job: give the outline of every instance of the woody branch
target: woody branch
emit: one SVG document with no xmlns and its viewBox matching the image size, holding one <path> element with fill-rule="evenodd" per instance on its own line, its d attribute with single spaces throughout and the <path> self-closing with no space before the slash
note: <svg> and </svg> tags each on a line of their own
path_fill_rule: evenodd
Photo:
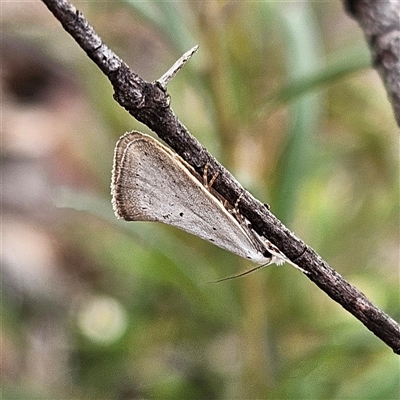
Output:
<svg viewBox="0 0 400 400">
<path fill-rule="evenodd" d="M 208 164 L 208 180 L 218 173 L 218 177 L 212 187 L 233 205 L 241 195 L 239 207 L 241 213 L 247 218 L 258 233 L 266 237 L 303 270 L 307 272 L 306 276 L 335 301 L 348 311 L 391 348 L 400 355 L 400 325 L 374 305 L 359 291 L 334 270 L 312 249 L 304 243 L 291 232 L 259 201 L 243 188 L 233 176 L 208 153 L 179 120 L 169 106 L 169 98 L 163 83 L 168 82 L 169 78 L 160 82 L 147 82 L 128 67 L 112 50 L 108 48 L 79 11 L 66 0 L 42 0 L 66 30 L 109 79 L 114 89 L 114 99 L 134 117 L 146 125 L 170 146 L 201 175 Z"/>
<path fill-rule="evenodd" d="M 348 13 L 357 21 L 364 33 L 367 42 L 370 48 L 373 66 L 379 73 L 385 85 L 388 97 L 392 105 L 397 124 L 400 126 L 400 1 L 353 0 L 345 0 L 345 6 Z"/>
</svg>

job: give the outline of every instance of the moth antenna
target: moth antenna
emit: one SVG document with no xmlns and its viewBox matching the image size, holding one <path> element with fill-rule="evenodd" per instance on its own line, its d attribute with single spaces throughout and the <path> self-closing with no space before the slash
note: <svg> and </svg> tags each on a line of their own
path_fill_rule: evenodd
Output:
<svg viewBox="0 0 400 400">
<path fill-rule="evenodd" d="M 258 270 L 269 265 L 269 263 L 265 263 L 267 264 L 260 265 L 238 274 L 222 278 L 214 281 L 208 282 L 209 283 L 218 283 L 224 281 L 235 279 L 241 277 L 242 277 Z"/>
</svg>

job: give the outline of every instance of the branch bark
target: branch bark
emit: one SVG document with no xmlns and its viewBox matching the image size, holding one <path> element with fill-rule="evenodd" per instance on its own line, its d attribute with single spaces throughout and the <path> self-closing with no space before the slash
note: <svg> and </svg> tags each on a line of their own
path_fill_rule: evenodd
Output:
<svg viewBox="0 0 400 400">
<path fill-rule="evenodd" d="M 383 1 L 371 0 L 345 0 L 345 7 L 347 11 L 359 24 L 363 31 L 372 55 L 372 63 L 379 73 L 385 85 L 389 99 L 392 105 L 398 126 L 400 126 L 400 1 L 396 0 L 387 0 Z"/>
<path fill-rule="evenodd" d="M 306 276 L 335 301 L 352 314 L 396 353 L 400 355 L 400 325 L 374 305 L 359 291 L 334 270 L 312 249 L 304 243 L 291 232 L 269 211 L 268 207 L 260 202 L 244 189 L 234 177 L 208 153 L 204 147 L 192 136 L 170 108 L 168 95 L 160 84 L 147 82 L 135 73 L 111 50 L 103 42 L 81 13 L 65 0 L 42 0 L 66 30 L 109 79 L 114 89 L 114 99 L 132 115 L 151 129 L 196 170 L 201 176 L 207 163 L 209 180 L 218 172 L 218 177 L 212 187 L 233 205 L 241 194 L 240 211 L 250 222 L 256 231 L 267 238 L 275 245 L 292 261 L 307 272 Z"/>
</svg>

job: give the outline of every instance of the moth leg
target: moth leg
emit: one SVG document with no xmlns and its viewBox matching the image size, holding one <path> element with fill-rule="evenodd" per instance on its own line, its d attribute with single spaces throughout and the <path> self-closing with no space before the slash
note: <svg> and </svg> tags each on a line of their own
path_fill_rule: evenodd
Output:
<svg viewBox="0 0 400 400">
<path fill-rule="evenodd" d="M 239 210 L 239 203 L 243 195 L 243 193 L 241 193 L 237 199 L 235 203 L 233 208 L 232 208 L 231 212 L 240 224 L 241 224 L 245 223 L 245 219 Z"/>
<path fill-rule="evenodd" d="M 204 168 L 203 177 L 203 183 L 205 187 L 209 190 L 210 190 L 213 184 L 219 175 L 219 172 L 216 172 L 212 177 L 210 181 L 208 183 L 208 175 L 209 163 L 207 163 Z"/>
<path fill-rule="evenodd" d="M 207 163 L 204 168 L 203 173 L 203 184 L 206 188 L 208 186 L 207 184 L 208 178 L 207 178 L 209 166 L 209 164 Z"/>
</svg>

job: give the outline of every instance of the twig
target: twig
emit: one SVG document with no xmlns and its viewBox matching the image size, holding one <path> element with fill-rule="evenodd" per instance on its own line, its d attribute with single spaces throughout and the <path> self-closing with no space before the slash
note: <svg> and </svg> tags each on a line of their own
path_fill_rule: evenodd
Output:
<svg viewBox="0 0 400 400">
<path fill-rule="evenodd" d="M 395 116 L 398 126 L 400 126 L 400 1 L 396 0 L 392 1 L 362 0 L 345 0 L 345 6 L 348 12 L 359 24 L 363 31 L 372 54 L 373 64 L 381 76 L 385 86 L 394 111 Z"/>
<path fill-rule="evenodd" d="M 168 83 L 170 82 L 183 67 L 186 63 L 198 49 L 199 45 L 195 45 L 192 49 L 188 51 L 179 58 L 169 70 L 160 77 L 156 82 L 158 82 L 161 86 L 164 91 L 166 91 Z"/>
<path fill-rule="evenodd" d="M 114 99 L 134 117 L 145 124 L 169 145 L 201 175 L 208 163 L 208 180 L 218 173 L 218 177 L 212 187 L 233 205 L 241 195 L 239 207 L 242 214 L 251 222 L 252 226 L 259 234 L 264 236 L 280 249 L 291 261 L 307 272 L 306 276 L 334 300 L 358 319 L 379 338 L 392 348 L 395 353 L 400 354 L 400 327 L 395 321 L 374 305 L 359 291 L 345 280 L 317 255 L 315 251 L 306 245 L 291 232 L 273 215 L 269 212 L 268 207 L 257 200 L 238 183 L 235 178 L 206 151 L 196 139 L 192 137 L 170 108 L 167 92 L 159 82 L 149 83 L 136 74 L 117 56 L 107 47 L 79 11 L 65 0 L 42 0 L 53 14 L 87 54 L 108 77 L 114 88 Z"/>
</svg>

